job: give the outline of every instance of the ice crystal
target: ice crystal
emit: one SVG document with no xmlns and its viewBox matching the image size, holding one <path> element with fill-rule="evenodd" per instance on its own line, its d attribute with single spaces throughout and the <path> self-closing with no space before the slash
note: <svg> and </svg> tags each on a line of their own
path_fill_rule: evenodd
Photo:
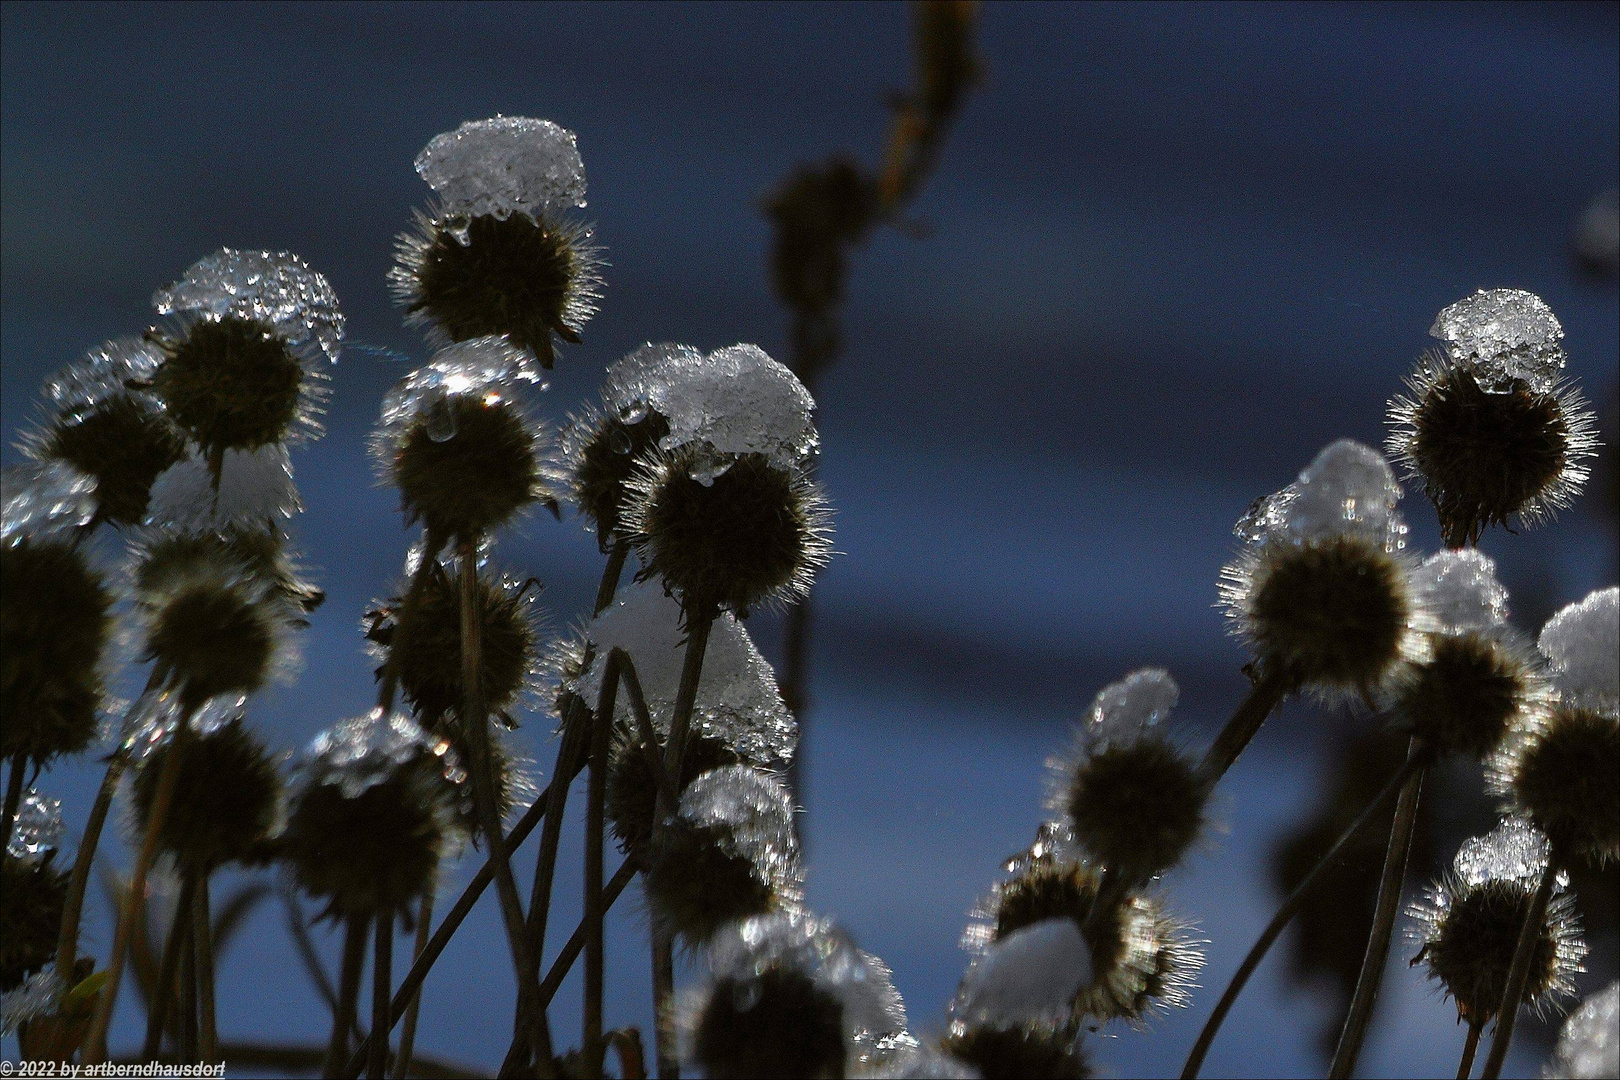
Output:
<svg viewBox="0 0 1620 1080">
<path fill-rule="evenodd" d="M 652 402 L 654 387 L 659 387 L 706 362 L 701 351 L 691 346 L 675 343 L 656 343 L 648 342 L 609 366 L 605 376 L 603 394 L 605 402 L 618 413 L 621 420 L 628 424 L 637 423 L 645 417 Z"/>
<path fill-rule="evenodd" d="M 1403 547 L 1406 528 L 1395 508 L 1402 493 L 1386 460 L 1377 451 L 1347 438 L 1327 446 L 1301 474 L 1295 485 L 1296 494 L 1281 509 L 1281 534 L 1301 543 L 1329 536 L 1356 533 L 1380 539 L 1390 551 Z"/>
<path fill-rule="evenodd" d="M 9 545 L 28 539 L 48 539 L 62 532 L 86 524 L 96 512 L 96 481 L 66 462 L 53 460 L 9 466 L 0 476 L 0 499 L 4 500 L 0 513 L 0 542 Z"/>
<path fill-rule="evenodd" d="M 454 784 L 462 783 L 467 776 L 448 740 L 426 732 L 402 711 L 385 714 L 379 706 L 365 714 L 345 720 L 318 735 L 308 747 L 304 766 L 309 783 L 338 785 L 346 799 L 354 799 L 373 786 L 391 779 L 398 769 L 425 757 L 437 758 L 444 778 Z"/>
<path fill-rule="evenodd" d="M 205 459 L 196 455 L 162 472 L 153 484 L 147 522 L 191 531 L 222 530 L 235 526 L 260 529 L 303 511 L 294 478 L 290 456 L 284 443 L 271 443 L 252 451 L 227 450 L 222 454 L 218 479 Z"/>
<path fill-rule="evenodd" d="M 1076 921 L 1069 917 L 1049 918 L 1021 928 L 993 943 L 971 964 L 950 1007 L 950 1021 L 970 1026 L 1008 1027 L 1029 1023 L 1060 1025 L 1070 1020 L 1077 995 L 1092 981 L 1092 953 Z"/>
<path fill-rule="evenodd" d="M 1430 557 L 1413 572 L 1411 580 L 1415 591 L 1425 598 L 1425 606 L 1438 622 L 1440 631 L 1454 634 L 1469 631 L 1491 631 L 1504 627 L 1508 618 L 1507 591 L 1495 577 L 1495 560 L 1473 548 L 1443 551 Z"/>
<path fill-rule="evenodd" d="M 138 763 L 169 743 L 187 717 L 180 693 L 175 689 L 161 688 L 143 693 L 125 713 L 119 732 L 119 745 Z M 242 716 L 248 696 L 237 691 L 210 697 L 188 717 L 190 730 L 201 736 L 209 735 Z"/>
<path fill-rule="evenodd" d="M 854 1075 L 872 1080 L 979 1080 L 981 1074 L 968 1064 L 928 1046 L 919 1044 L 907 1035 L 908 1042 L 895 1041 L 894 1047 L 878 1057 L 871 1067 Z"/>
<path fill-rule="evenodd" d="M 380 426 L 386 442 L 385 465 L 392 466 L 392 452 L 418 418 L 424 418 L 430 439 L 444 443 L 455 437 L 457 430 L 454 414 L 448 406 L 449 399 L 459 396 L 479 397 L 487 405 L 513 400 L 523 384 L 538 384 L 539 390 L 547 388 L 540 371 L 534 364 L 532 355 L 513 346 L 506 338 L 493 335 L 450 344 L 439 350 L 428 364 L 410 373 L 384 395 Z"/>
<path fill-rule="evenodd" d="M 14 1034 L 24 1023 L 54 1014 L 65 989 L 53 965 L 28 975 L 20 985 L 0 996 L 0 1036 Z"/>
<path fill-rule="evenodd" d="M 1288 509 L 1300 492 L 1295 484 L 1289 484 L 1277 492 L 1255 499 L 1233 527 L 1233 534 L 1250 543 L 1258 543 L 1282 529 L 1285 523 Z"/>
<path fill-rule="evenodd" d="M 132 384 L 147 383 L 163 360 L 161 349 L 143 337 L 126 336 L 111 340 L 91 350 L 83 357 L 61 368 L 46 381 L 42 392 L 51 409 L 67 417 L 81 415 L 112 397 L 132 392 Z"/>
<path fill-rule="evenodd" d="M 1555 683 L 1568 701 L 1580 705 L 1587 705 L 1608 711 L 1620 710 L 1620 587 L 1611 587 L 1590 593 L 1582 600 L 1560 610 L 1545 624 L 1538 642 L 1540 650 L 1550 661 Z"/>
<path fill-rule="evenodd" d="M 447 215 L 466 218 L 487 215 L 505 219 L 518 212 L 534 217 L 549 210 L 585 206 L 586 178 L 574 133 L 548 120 L 498 116 L 489 119 L 464 122 L 455 131 L 437 134 L 415 158 L 415 169 L 441 199 Z"/>
<path fill-rule="evenodd" d="M 345 322 L 336 297 L 327 280 L 296 255 L 286 252 L 222 250 L 196 262 L 177 283 L 155 292 L 152 302 L 159 315 L 198 315 L 215 320 L 230 316 L 267 325 L 304 359 L 312 358 L 312 348 L 334 363 L 339 357 Z"/>
<path fill-rule="evenodd" d="M 1179 698 L 1179 688 L 1167 671 L 1159 668 L 1144 668 L 1130 674 L 1124 679 L 1108 685 L 1098 693 L 1086 715 L 1081 732 L 1082 738 L 1090 748 L 1099 749 L 1111 743 L 1129 743 L 1169 716 Z"/>
<path fill-rule="evenodd" d="M 31 787 L 18 806 L 6 852 L 10 858 L 32 864 L 41 860 L 47 851 L 59 848 L 64 832 L 64 825 L 60 809 L 60 800 L 41 795 Z"/>
<path fill-rule="evenodd" d="M 1505 819 L 1489 834 L 1464 841 L 1453 861 L 1453 871 L 1462 883 L 1471 887 L 1493 880 L 1512 880 L 1534 886 L 1546 868 L 1550 851 L 1547 839 L 1539 830 L 1522 818 L 1511 817 Z"/>
<path fill-rule="evenodd" d="M 771 884 L 773 894 L 793 904 L 802 897 L 804 876 L 794 824 L 792 801 L 782 784 L 767 774 L 744 764 L 715 769 L 693 780 L 681 795 L 679 816 L 699 828 L 717 830 L 723 851 L 749 861 L 764 882 Z"/>
<path fill-rule="evenodd" d="M 692 720 L 692 732 L 723 741 L 747 761 L 761 765 L 781 765 L 792 758 L 797 739 L 797 723 L 782 701 L 770 665 L 757 650 L 746 628 L 728 611 L 717 616 L 710 630 Z M 598 701 L 608 653 L 617 646 L 631 656 L 655 727 L 667 732 L 679 686 L 685 650 L 681 603 L 666 595 L 658 582 L 644 582 L 620 590 L 617 601 L 591 622 L 586 635 L 595 647 L 594 660 L 573 689 L 589 704 Z M 626 722 L 633 720 L 627 694 L 621 687 L 616 700 L 616 714 Z"/>
<path fill-rule="evenodd" d="M 1565 1022 L 1553 1056 L 1544 1070 L 1544 1076 L 1552 1080 L 1606 1080 L 1620 1075 L 1620 982 L 1612 982 L 1606 989 L 1589 997 Z"/>
<path fill-rule="evenodd" d="M 1547 304 L 1532 293 L 1514 289 L 1481 290 L 1439 312 L 1429 334 L 1444 343 L 1448 355 L 1455 361 L 1474 363 L 1482 390 L 1506 392 L 1514 379 L 1523 380 L 1534 392 L 1543 393 L 1553 388 L 1565 365 L 1565 355 L 1560 343 L 1565 333 Z"/>
</svg>

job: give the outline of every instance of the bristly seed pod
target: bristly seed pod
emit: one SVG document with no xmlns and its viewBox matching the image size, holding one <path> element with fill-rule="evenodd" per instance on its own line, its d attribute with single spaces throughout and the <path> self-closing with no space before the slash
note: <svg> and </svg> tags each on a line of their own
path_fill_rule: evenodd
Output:
<svg viewBox="0 0 1620 1080">
<path fill-rule="evenodd" d="M 659 786 L 648 758 L 647 744 L 635 730 L 621 722 L 615 724 L 606 785 L 605 808 L 612 832 L 623 852 L 639 859 L 643 858 L 651 835 Z M 685 744 L 679 788 L 682 792 L 697 778 L 711 771 L 740 763 L 739 755 L 722 740 L 694 733 Z M 659 741 L 655 750 L 662 761 L 664 746 Z"/>
<path fill-rule="evenodd" d="M 431 214 L 416 213 L 414 231 L 401 234 L 396 241 L 396 264 L 388 276 L 396 302 L 407 308 L 410 323 L 426 324 L 440 344 L 502 334 L 549 370 L 554 362 L 554 337 L 576 344 L 600 297 L 600 249 L 591 243 L 592 228 L 562 216 L 570 208 L 584 205 L 585 178 L 573 133 L 547 121 L 515 116 L 465 123 L 455 131 L 436 136 L 416 158 L 416 169 L 441 200 Z"/>
<path fill-rule="evenodd" d="M 1423 963 L 1456 1004 L 1460 1018 L 1481 1026 L 1494 1018 L 1499 1008 L 1521 928 L 1548 857 L 1547 840 L 1522 820 L 1508 819 L 1489 835 L 1464 842 L 1450 873 L 1427 889 L 1424 898 L 1407 909 L 1416 924 L 1412 936 L 1421 947 L 1411 964 Z M 1563 893 L 1550 901 L 1533 953 L 1524 1000 L 1539 1014 L 1574 991 L 1573 979 L 1586 952 L 1571 894 Z"/>
<path fill-rule="evenodd" d="M 279 832 L 283 819 L 282 784 L 277 762 L 239 717 L 209 733 L 171 743 L 166 749 L 143 760 L 132 784 L 133 806 L 139 833 L 143 836 L 166 754 L 180 753 L 174 797 L 159 836 L 160 849 L 173 853 L 179 863 L 202 875 L 232 861 L 258 865 L 271 857 L 269 840 Z"/>
<path fill-rule="evenodd" d="M 730 977 L 717 980 L 694 1036 L 693 1055 L 709 1076 L 721 1080 L 746 1080 L 750 1078 L 841 1078 L 845 1076 L 842 1005 L 835 996 L 818 988 L 811 978 L 793 970 L 769 969 L 744 984 Z"/>
<path fill-rule="evenodd" d="M 431 737 L 401 712 L 387 716 L 377 711 L 343 722 L 314 739 L 300 770 L 281 847 L 301 888 L 328 903 L 324 914 L 338 918 L 404 910 L 433 885 L 436 869 L 449 841 L 457 801 L 456 788 L 466 777 L 447 741 Z"/>
<path fill-rule="evenodd" d="M 68 884 L 68 873 L 54 869 L 50 855 L 38 862 L 16 858 L 8 853 L 0 857 L 0 991 L 10 991 L 22 984 L 25 978 L 53 960 Z"/>
<path fill-rule="evenodd" d="M 1391 400 L 1389 450 L 1413 479 L 1421 479 L 1438 512 L 1448 547 L 1475 543 L 1485 528 L 1514 521 L 1531 526 L 1569 505 L 1589 475 L 1587 460 L 1596 453 L 1595 419 L 1579 392 L 1560 377 L 1565 363 L 1558 321 L 1540 298 L 1518 290 L 1483 290 L 1441 312 L 1430 334 L 1444 341 L 1446 349 L 1425 355 L 1407 381 L 1411 394 Z"/>
<path fill-rule="evenodd" d="M 705 449 L 687 449 L 671 455 L 659 454 L 643 461 L 629 483 L 625 517 L 645 564 L 638 578 L 658 575 L 680 595 L 689 610 L 728 609 L 742 616 L 759 604 L 775 600 L 790 602 L 807 593 L 815 573 L 829 560 L 830 516 L 818 485 L 800 471 L 779 467 L 762 455 L 748 453 L 720 463 Z"/>
<path fill-rule="evenodd" d="M 166 529 L 151 529 L 138 537 L 134 562 L 134 587 L 139 594 L 153 595 L 183 578 L 199 560 L 225 558 L 242 564 L 255 578 L 271 583 L 286 601 L 308 614 L 324 603 L 325 592 L 304 578 L 284 535 L 278 531 L 230 525 L 220 530 L 186 531 Z"/>
<path fill-rule="evenodd" d="M 1094 1074 L 1082 1050 L 1078 1036 L 1043 1025 L 1020 1025 L 1015 1027 L 953 1026 L 940 1045 L 943 1051 L 973 1067 L 984 1080 L 1086 1080 Z"/>
</svg>

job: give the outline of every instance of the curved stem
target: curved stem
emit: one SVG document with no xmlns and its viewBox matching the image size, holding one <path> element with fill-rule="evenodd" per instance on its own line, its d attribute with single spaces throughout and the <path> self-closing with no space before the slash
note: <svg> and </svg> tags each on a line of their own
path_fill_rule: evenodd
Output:
<svg viewBox="0 0 1620 1080">
<path fill-rule="evenodd" d="M 347 1057 L 348 1032 L 355 1022 L 365 953 L 367 920 L 359 916 L 350 916 L 346 924 L 343 957 L 340 972 L 337 1002 L 327 1055 L 322 1074 L 326 1078 L 337 1077 Z"/>
<path fill-rule="evenodd" d="M 147 877 L 156 855 L 157 843 L 174 797 L 181 756 L 180 745 L 189 730 L 187 721 L 182 723 L 165 753 L 153 801 L 149 810 L 147 828 L 134 865 L 115 931 L 112 949 L 108 962 L 108 979 L 99 996 L 95 1015 L 84 1042 L 83 1064 L 101 1064 L 107 1058 L 107 1036 L 136 921 L 144 899 Z"/>
<path fill-rule="evenodd" d="M 1418 758 L 1423 761 L 1404 782 L 1397 804 L 1381 877 L 1373 924 L 1352 1000 L 1330 1069 L 1330 1080 L 1346 1080 L 1353 1072 L 1368 1029 L 1387 958 L 1413 839 L 1422 784 L 1427 768 L 1427 752 L 1421 739 L 1414 737 L 1409 744 L 1408 763 Z"/>
<path fill-rule="evenodd" d="M 1213 786 L 1235 762 L 1269 716 L 1293 688 L 1291 681 L 1272 671 L 1266 671 L 1254 682 L 1247 696 L 1214 740 L 1199 768 L 1207 784 Z"/>
<path fill-rule="evenodd" d="M 394 1080 L 403 1080 L 409 1070 L 414 1049 L 414 1039 L 420 1010 L 421 996 L 419 989 L 409 995 L 408 1004 L 401 1025 L 401 1033 L 393 1071 Z M 426 949 L 430 936 L 434 901 L 434 890 L 431 886 L 421 898 L 415 934 L 413 953 L 413 967 L 421 958 Z M 391 1029 L 391 1015 L 381 1029 L 385 1032 Z M 378 1020 L 373 1016 L 373 1028 L 378 1029 Z"/>
<path fill-rule="evenodd" d="M 375 944 L 373 968 L 372 1029 L 378 1036 L 369 1039 L 368 1080 L 384 1080 L 387 1068 L 389 1044 L 387 1034 L 391 1026 L 389 1014 L 391 1002 L 391 967 L 393 944 L 394 915 L 390 909 L 378 913 L 375 925 Z"/>
<path fill-rule="evenodd" d="M 204 873 L 199 876 L 193 895 L 193 932 L 196 950 L 196 974 L 198 990 L 199 1039 L 198 1050 L 200 1062 L 213 1064 L 219 1060 L 215 988 L 215 956 L 208 874 Z"/>
<path fill-rule="evenodd" d="M 1303 905 L 1307 897 L 1352 840 L 1384 807 L 1420 763 L 1420 759 L 1409 759 L 1375 798 L 1340 835 L 1280 907 L 1236 971 L 1195 1043 L 1181 1074 L 1182 1080 L 1194 1080 L 1198 1075 L 1204 1060 L 1225 1018 L 1248 981 L 1273 944 Z"/>
<path fill-rule="evenodd" d="M 147 1027 L 143 1056 L 149 1060 L 156 1060 L 162 1049 L 162 1040 L 169 1023 L 169 1009 L 175 998 L 181 948 L 185 946 L 193 913 L 192 895 L 193 883 L 189 878 L 184 878 L 174 915 L 170 926 L 148 1008 Z"/>
<path fill-rule="evenodd" d="M 1483 1028 L 1481 1023 L 1470 1021 L 1462 1055 L 1457 1074 L 1456 1080 L 1469 1080 Z"/>
<path fill-rule="evenodd" d="M 1545 923 L 1546 913 L 1556 881 L 1558 862 L 1550 858 L 1542 873 L 1518 937 L 1503 996 L 1496 1020 L 1491 1047 L 1482 1072 L 1482 1080 L 1495 1080 L 1500 1074 L 1514 1031 L 1518 1012 L 1523 1000 L 1535 947 Z"/>
<path fill-rule="evenodd" d="M 193 919 L 188 919 L 182 939 L 180 958 L 180 971 L 179 1062 L 185 1065 L 195 1064 L 198 1060 L 199 1031 L 198 1026 L 198 997 L 196 971 L 195 925 Z M 195 896 L 195 884 L 188 890 L 191 896 Z M 192 906 L 189 896 L 186 901 L 186 907 Z"/>
<path fill-rule="evenodd" d="M 97 845 L 119 783 L 129 760 L 125 752 L 119 751 L 110 760 L 77 850 L 64 903 L 62 922 L 56 957 L 56 970 L 64 974 L 72 972 L 77 956 L 78 934 L 85 895 Z"/>
</svg>

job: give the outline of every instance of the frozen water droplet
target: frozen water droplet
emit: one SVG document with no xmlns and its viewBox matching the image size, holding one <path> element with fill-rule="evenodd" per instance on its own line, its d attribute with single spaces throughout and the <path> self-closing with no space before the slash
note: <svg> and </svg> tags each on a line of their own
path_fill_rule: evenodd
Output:
<svg viewBox="0 0 1620 1080">
<path fill-rule="evenodd" d="M 445 398 L 441 396 L 429 409 L 424 425 L 426 433 L 431 441 L 442 443 L 451 440 L 457 433 L 458 427 L 455 413 Z"/>
<path fill-rule="evenodd" d="M 10 1035 L 26 1022 L 55 1014 L 65 986 L 52 965 L 27 976 L 20 985 L 0 995 L 0 1035 Z"/>
<path fill-rule="evenodd" d="M 689 472 L 690 477 L 704 487 L 712 487 L 716 480 L 730 469 L 735 462 L 730 459 L 700 458 L 693 465 Z"/>
<path fill-rule="evenodd" d="M 1549 619 L 1541 633 L 1538 646 L 1551 663 L 1555 682 L 1567 700 L 1608 710 L 1620 710 L 1620 587 L 1611 587 L 1593 592 L 1577 603 L 1566 606 Z"/>
<path fill-rule="evenodd" d="M 1505 625 L 1508 617 L 1507 590 L 1496 580 L 1494 560 L 1475 549 L 1439 552 L 1425 561 L 1412 575 L 1412 586 L 1425 600 L 1424 606 L 1439 622 L 1441 631 L 1459 633 L 1472 630 L 1492 630 Z"/>
<path fill-rule="evenodd" d="M 6 851 L 10 858 L 31 865 L 40 862 L 47 851 L 59 848 L 64 832 L 64 825 L 60 809 L 60 800 L 41 795 L 31 787 L 19 803 Z"/>
<path fill-rule="evenodd" d="M 1280 528 L 1285 520 L 1288 507 L 1298 495 L 1297 486 L 1290 484 L 1277 492 L 1256 498 L 1236 523 L 1233 530 L 1234 534 L 1248 543 L 1258 543 Z"/>
<path fill-rule="evenodd" d="M 448 215 L 469 217 L 491 215 L 503 219 L 519 212 L 534 216 L 552 209 L 585 206 L 586 179 L 574 133 L 548 120 L 498 116 L 484 120 L 465 122 L 454 131 L 436 135 L 416 158 L 415 168 L 441 199 Z"/>
<path fill-rule="evenodd" d="M 1534 885 L 1545 869 L 1549 856 L 1549 846 L 1546 837 L 1532 825 L 1520 818 L 1506 818 L 1490 834 L 1465 840 L 1454 859 L 1453 870 L 1467 886 L 1477 886 L 1491 880 L 1512 880 Z"/>
<path fill-rule="evenodd" d="M 399 768 L 419 759 L 437 759 L 442 776 L 451 783 L 462 783 L 466 775 L 447 740 L 426 732 L 403 712 L 384 713 L 380 707 L 341 722 L 316 737 L 309 746 L 302 766 L 307 783 L 338 785 L 345 798 L 354 799 L 368 789 L 391 778 Z"/>
<path fill-rule="evenodd" d="M 68 417 L 81 416 L 111 398 L 132 393 L 132 384 L 142 384 L 150 379 L 164 358 L 157 347 L 139 336 L 126 336 L 106 342 L 54 373 L 44 384 L 43 394 L 59 414 Z M 157 402 L 142 395 L 142 400 L 150 402 L 152 408 L 159 408 Z"/>
<path fill-rule="evenodd" d="M 620 407 L 619 412 L 621 421 L 627 425 L 634 425 L 639 423 L 647 417 L 649 410 L 645 402 L 636 402 Z"/>
<path fill-rule="evenodd" d="M 1545 392 L 1553 386 L 1565 366 L 1565 355 L 1560 343 L 1565 333 L 1545 301 L 1527 291 L 1512 289 L 1481 290 L 1441 311 L 1429 333 L 1443 343 L 1452 359 L 1476 363 L 1482 389 L 1505 392 L 1515 378 L 1523 380 L 1536 392 Z"/>
<path fill-rule="evenodd" d="M 994 943 L 970 967 L 950 1008 L 951 1021 L 973 1026 L 1009 1027 L 1028 1023 L 1062 1025 L 1072 1017 L 1075 997 L 1092 981 L 1091 951 L 1074 919 L 1061 917 L 1042 920 L 1013 932 Z"/>
<path fill-rule="evenodd" d="M 63 460 L 52 460 L 7 467 L 0 475 L 0 543 L 11 544 L 27 539 L 48 539 L 91 521 L 96 509 L 96 481 Z"/>
<path fill-rule="evenodd" d="M 610 451 L 616 454 L 627 454 L 631 449 L 634 443 L 628 433 L 622 427 L 611 427 L 608 434 L 608 443 Z"/>
<path fill-rule="evenodd" d="M 1081 733 L 1088 744 L 1094 747 L 1113 742 L 1129 742 L 1169 716 L 1179 699 L 1179 688 L 1167 671 L 1157 668 L 1144 668 L 1132 673 L 1124 679 L 1108 685 L 1096 696 L 1085 718 Z"/>
</svg>

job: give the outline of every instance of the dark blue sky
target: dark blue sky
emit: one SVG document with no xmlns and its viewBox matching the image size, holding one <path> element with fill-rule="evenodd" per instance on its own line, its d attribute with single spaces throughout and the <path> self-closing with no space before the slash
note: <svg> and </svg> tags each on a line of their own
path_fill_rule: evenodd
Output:
<svg viewBox="0 0 1620 1080">
<path fill-rule="evenodd" d="M 1579 278 L 1567 253 L 1574 216 L 1620 173 L 1620 23 L 1615 5 L 1028 5 L 990 6 L 982 19 L 987 81 L 970 101 L 917 211 L 927 236 L 880 235 L 855 258 L 843 356 L 819 395 L 824 479 L 838 512 L 837 559 L 818 587 L 817 707 L 810 762 L 811 898 L 892 963 L 920 1029 L 936 1025 L 963 961 L 953 946 L 966 908 L 1039 819 L 1040 764 L 1099 685 L 1143 663 L 1166 663 L 1183 682 L 1189 741 L 1216 724 L 1241 693 L 1240 662 L 1211 605 L 1233 518 L 1338 436 L 1382 442 L 1382 414 L 1438 309 L 1479 287 L 1525 287 L 1545 297 L 1564 323 L 1572 370 L 1598 400 L 1613 393 L 1620 353 L 1615 287 Z M 4 258 L 0 271 L 0 418 L 9 447 L 50 370 L 107 337 L 145 326 L 150 292 L 220 245 L 295 250 L 332 279 L 357 341 L 426 357 L 386 298 L 391 241 L 427 193 L 410 160 L 432 134 L 496 112 L 544 116 L 576 130 L 590 177 L 589 212 L 610 262 L 602 313 L 561 357 L 545 408 L 559 418 L 593 388 L 605 365 L 644 339 L 757 343 L 781 357 L 786 325 L 766 286 L 762 195 L 794 165 L 845 148 L 871 159 L 882 145 L 886 92 L 909 79 L 905 10 L 884 5 L 99 6 L 4 4 L 0 109 Z M 306 637 L 303 680 L 265 700 L 258 721 L 287 750 L 368 701 L 371 680 L 354 627 L 364 603 L 390 585 L 407 541 L 390 493 L 373 488 L 363 443 L 385 388 L 407 368 L 352 348 L 337 367 L 327 438 L 294 454 L 307 511 L 295 528 L 330 597 Z M 1272 900 L 1257 868 L 1272 835 L 1314 800 L 1312 771 L 1336 722 L 1303 708 L 1286 712 L 1237 773 L 1222 810 L 1229 832 L 1166 885 L 1180 908 L 1202 920 L 1222 979 Z M 1489 541 L 1528 621 L 1616 576 L 1612 536 L 1580 507 L 1549 530 Z M 430 983 L 423 1044 L 462 1060 L 495 1061 L 505 1005 L 466 1001 L 467 980 L 506 977 L 493 919 L 475 923 Z M 232 1031 L 312 1037 L 320 1020 L 269 915 L 237 958 Z M 500 547 L 511 569 L 543 576 L 554 625 L 578 616 L 600 568 L 593 543 L 573 523 L 535 519 Z M 1261 976 L 1212 1068 L 1316 1069 L 1310 1046 L 1276 1046 L 1277 1025 L 1316 1023 L 1311 1003 Z M 1368 1069 L 1417 1075 L 1453 1065 L 1452 1028 L 1414 976 L 1391 972 L 1404 1023 L 1374 1038 Z M 1123 1076 L 1173 1068 L 1210 1000 L 1185 1017 L 1102 1044 L 1097 1056 Z M 633 910 L 611 982 L 620 1021 L 639 1022 L 647 1007 Z M 81 821 L 94 779 L 75 765 L 51 779 Z M 1434 546 L 1432 511 L 1417 497 L 1406 504 L 1419 546 Z M 540 723 L 523 733 L 534 757 L 550 760 Z"/>
</svg>

